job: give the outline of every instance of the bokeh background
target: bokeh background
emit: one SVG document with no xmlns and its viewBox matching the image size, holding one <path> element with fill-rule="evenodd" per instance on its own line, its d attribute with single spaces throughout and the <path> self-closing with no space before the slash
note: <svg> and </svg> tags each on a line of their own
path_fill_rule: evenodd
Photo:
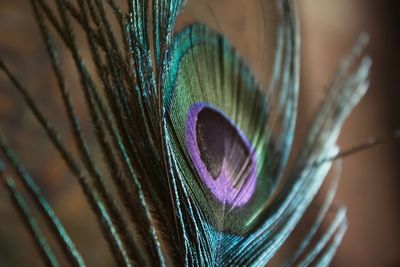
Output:
<svg viewBox="0 0 400 267">
<path fill-rule="evenodd" d="M 297 133 L 298 140 L 303 138 L 319 103 L 324 98 L 327 86 L 341 59 L 349 50 L 361 32 L 370 33 L 370 43 L 366 51 L 374 60 L 369 92 L 347 121 L 343 129 L 339 143 L 343 149 L 366 142 L 370 137 L 390 136 L 400 125 L 400 90 L 398 85 L 400 54 L 400 2 L 389 0 L 298 0 L 302 42 L 301 56 L 302 60 L 300 109 Z M 400 167 L 399 163 L 400 146 L 398 141 L 393 142 L 355 154 L 342 160 L 342 177 L 334 205 L 346 205 L 348 209 L 349 229 L 331 266 L 400 266 Z M 0 130 L 16 150 L 43 189 L 46 196 L 52 204 L 91 266 L 113 266 L 105 245 L 101 240 L 95 221 L 74 179 L 47 140 L 45 136 L 4 75 L 0 74 Z M 31 90 L 44 111 L 59 130 L 69 146 L 74 148 L 53 76 L 27 1 L 0 0 L 0 55 Z M 258 0 L 202 0 L 192 1 L 180 19 L 180 26 L 195 20 L 204 21 L 226 34 L 253 68 L 260 81 L 266 82 L 271 64 L 264 64 L 262 59 L 270 60 L 273 51 L 268 45 L 273 44 L 276 15 L 272 2 L 261 8 Z M 9 201 L 4 190 L 0 187 L 0 266 L 41 266 L 40 261 L 30 239 Z M 80 94 L 77 79 L 68 80 L 85 133 L 91 135 L 90 122 Z M 72 77 L 76 75 L 70 55 L 62 51 L 61 56 L 65 71 Z M 260 36 L 266 37 L 266 44 L 260 42 Z M 77 34 L 83 44 L 85 38 Z M 318 206 L 318 198 L 314 205 Z"/>
</svg>

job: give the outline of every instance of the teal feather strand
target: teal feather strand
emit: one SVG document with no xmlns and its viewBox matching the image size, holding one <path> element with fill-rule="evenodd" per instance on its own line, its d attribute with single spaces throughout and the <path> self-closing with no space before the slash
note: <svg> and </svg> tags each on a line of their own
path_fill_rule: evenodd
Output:
<svg viewBox="0 0 400 267">
<path fill-rule="evenodd" d="M 329 241 L 341 227 L 343 225 L 345 225 L 346 221 L 346 209 L 344 208 L 339 208 L 339 209 L 334 219 L 328 229 L 328 230 L 325 231 L 323 236 L 319 241 L 309 253 L 305 259 L 300 263 L 299 262 L 299 266 L 310 266 L 311 264 L 317 256 L 323 249 Z"/>
<path fill-rule="evenodd" d="M 141 188 L 140 182 L 138 181 L 136 177 L 134 177 L 137 190 L 139 197 L 139 203 L 145 214 L 145 217 L 143 221 L 142 221 L 144 225 L 148 225 L 143 228 L 147 228 L 149 229 L 149 233 L 152 237 L 154 241 L 153 244 L 155 251 L 158 251 L 158 258 L 161 260 L 163 257 L 162 253 L 160 250 L 160 246 L 158 243 L 157 237 L 154 228 L 154 223 L 151 223 L 152 219 L 152 216 L 148 209 L 145 198 L 144 199 L 143 191 Z M 77 50 L 75 47 L 72 51 Z M 111 66 L 113 66 L 112 61 L 110 65 Z M 125 110 L 129 110 L 126 107 Z M 82 6 L 83 2 L 82 4 L 81 2 L 81 8 Z M 82 73 L 82 69 L 80 72 Z M 79 69 L 79 64 L 78 67 Z"/>
<path fill-rule="evenodd" d="M 104 205 L 100 199 L 96 189 L 91 187 L 86 176 L 80 168 L 78 163 L 72 155 L 66 148 L 61 141 L 58 134 L 47 119 L 41 112 L 28 92 L 10 72 L 1 59 L 0 60 L 0 67 L 14 84 L 16 89 L 20 92 L 28 106 L 46 132 L 49 138 L 71 170 L 76 176 L 90 204 L 98 216 L 99 222 L 106 237 L 110 240 L 109 245 L 116 248 L 121 245 L 121 241 L 115 233 L 115 229 L 108 214 L 104 208 Z"/>
<path fill-rule="evenodd" d="M 15 206 L 16 210 L 18 210 L 22 219 L 29 231 L 35 242 L 37 247 L 41 254 L 46 266 L 53 267 L 58 267 L 60 266 L 54 254 L 47 241 L 30 211 L 22 194 L 16 190 L 16 184 L 14 179 L 10 177 L 5 177 L 4 172 L 4 163 L 0 161 L 0 179 L 4 185 L 7 190 L 12 201 Z"/>
<path fill-rule="evenodd" d="M 55 49 L 51 38 L 35 3 L 32 1 L 33 8 L 36 15 L 43 38 L 46 42 L 47 51 L 50 56 L 53 68 L 57 78 L 63 99 L 72 127 L 77 145 L 80 149 L 83 161 L 86 162 L 86 166 L 96 178 L 97 186 L 102 196 L 105 201 L 106 205 L 113 217 L 113 222 L 117 227 L 120 235 L 126 237 L 122 240 L 125 242 L 125 247 L 130 248 L 134 247 L 134 243 L 128 230 L 120 211 L 111 198 L 110 194 L 105 185 L 100 173 L 95 169 L 93 160 L 90 155 L 87 145 L 82 135 L 77 117 L 75 113 L 71 99 L 63 77 L 61 68 L 57 57 L 57 53 Z M 106 157 L 112 152 L 105 140 L 105 136 L 103 128 L 100 121 L 98 113 L 92 107 L 92 117 L 96 128 L 97 137 L 103 149 L 103 153 L 107 159 L 108 163 L 113 164 L 112 157 Z M 109 167 L 114 170 L 109 173 L 118 173 L 116 166 L 116 163 Z M 94 106 L 93 97 L 90 97 L 90 101 L 89 106 Z M 138 258 L 138 253 L 133 253 L 132 258 Z M 132 250 L 128 249 L 128 253 Z"/>
<path fill-rule="evenodd" d="M 316 236 L 317 232 L 321 227 L 334 199 L 335 194 L 338 186 L 340 175 L 339 171 L 336 169 L 336 173 L 332 179 L 331 184 L 330 182 L 328 193 L 327 191 L 325 199 L 322 204 L 319 210 L 311 227 L 310 226 L 308 233 L 304 237 L 301 243 L 292 256 L 285 262 L 284 266 L 288 267 L 293 265 L 304 252 L 310 245 L 314 237 Z"/>
<path fill-rule="evenodd" d="M 28 172 L 22 165 L 20 161 L 16 158 L 15 154 L 6 144 L 0 135 L 0 149 L 10 162 L 24 186 L 34 200 L 36 204 L 39 208 L 44 218 L 45 217 L 50 229 L 52 230 L 54 235 L 57 239 L 64 253 L 67 257 L 72 265 L 78 267 L 82 267 L 86 266 L 82 257 L 78 250 L 63 226 L 61 222 L 48 202 L 43 196 L 40 187 L 37 185 Z M 25 207 L 24 203 L 22 203 L 22 199 L 19 197 L 14 201 L 18 201 L 18 206 L 21 206 L 22 211 L 27 219 L 33 221 L 29 224 L 35 224 L 33 217 L 29 215 L 29 211 Z M 38 240 L 40 243 L 40 249 L 47 251 L 46 245 L 43 240 Z M 41 233 L 35 233 L 36 238 L 41 238 Z M 12 198 L 17 197 L 18 196 L 12 193 Z M 50 253 L 47 257 L 53 258 Z M 8 188 L 13 189 L 13 186 Z M 31 225 L 32 228 L 34 225 Z"/>
<path fill-rule="evenodd" d="M 336 251 L 341 243 L 345 233 L 348 227 L 347 221 L 344 221 L 339 227 L 332 240 L 331 243 L 322 254 L 316 263 L 317 266 L 322 266 L 320 267 L 329 266 Z"/>
<path fill-rule="evenodd" d="M 113 126 L 114 124 L 104 104 L 95 89 L 89 92 L 93 93 L 94 100 L 105 122 L 109 134 L 111 135 L 114 145 L 117 149 L 119 157 L 124 164 L 123 165 L 128 177 L 135 177 L 134 171 L 125 147 L 120 136 L 117 131 Z M 99 54 L 96 47 L 95 42 L 106 52 L 109 51 L 106 47 L 105 41 L 100 39 L 98 35 L 94 36 L 94 33 L 87 24 L 83 24 L 83 18 L 77 15 L 77 11 L 70 6 L 68 6 L 71 11 L 84 28 L 88 35 L 88 39 L 95 64 L 105 87 L 104 90 L 107 92 L 112 92 L 112 88 L 106 76 L 105 69 L 101 66 L 104 64 L 100 62 Z M 115 181 L 121 197 L 131 217 L 133 222 L 138 221 L 138 216 L 137 209 L 134 209 L 136 201 L 134 198 L 136 189 L 131 186 L 134 186 L 125 179 L 128 179 L 117 174 L 113 180 Z M 111 169 L 116 169 L 113 157 L 109 147 L 106 143 L 100 143 L 101 148 L 105 150 L 105 154 L 107 155 L 107 159 L 106 163 L 112 165 Z M 138 251 L 138 255 L 133 259 L 140 263 L 143 261 L 140 248 L 136 248 L 136 242 L 129 246 L 131 250 Z M 120 115 L 119 111 L 123 108 L 115 108 L 116 112 L 113 114 L 117 113 L 116 118 Z M 105 135 L 101 128 L 97 128 L 97 130 L 101 136 Z M 110 106 L 115 107 L 115 102 L 111 102 Z M 114 99 L 114 96 L 110 96 L 107 100 Z M 88 83 L 92 84 L 90 78 Z M 48 15 L 49 19 L 51 17 L 49 13 Z M 115 174 L 116 170 L 111 172 Z M 103 141 L 103 137 L 99 140 Z M 129 239 L 129 236 L 124 238 Z M 63 37 L 61 32 L 61 37 Z"/>
</svg>

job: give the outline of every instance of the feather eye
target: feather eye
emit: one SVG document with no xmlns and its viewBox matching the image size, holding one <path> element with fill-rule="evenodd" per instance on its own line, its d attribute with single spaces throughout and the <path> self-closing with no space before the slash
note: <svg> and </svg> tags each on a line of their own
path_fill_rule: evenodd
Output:
<svg viewBox="0 0 400 267">
<path fill-rule="evenodd" d="M 368 84 L 369 58 L 358 59 L 362 41 L 345 61 L 332 85 L 304 144 L 291 169 L 286 168 L 292 145 L 296 121 L 299 84 L 299 36 L 294 3 L 290 0 L 276 1 L 280 17 L 272 78 L 268 88 L 262 88 L 247 65 L 226 37 L 206 25 L 192 24 L 175 34 L 174 29 L 177 17 L 185 3 L 181 0 L 128 1 L 126 12 L 113 1 L 80 0 L 73 4 L 65 0 L 57 0 L 55 13 L 44 0 L 30 0 L 31 5 L 54 72 L 78 152 L 75 156 L 25 87 L 18 80 L 0 59 L 0 68 L 14 85 L 79 183 L 118 266 L 265 266 L 280 249 L 300 220 L 321 186 L 332 163 L 325 159 L 333 158 L 337 152 L 336 140 L 343 121 L 365 93 Z M 0 150 L 38 207 L 71 266 L 85 266 L 84 256 L 79 253 L 57 216 L 41 193 L 39 188 L 0 135 Z M 346 229 L 345 208 L 339 209 L 330 227 L 308 254 L 304 253 L 325 217 L 335 190 L 333 186 L 324 205 L 299 249 L 286 263 L 289 267 L 298 261 L 305 267 L 317 261 L 322 265 L 328 264 Z M 89 148 L 87 137 L 82 132 L 49 26 L 53 28 L 71 54 L 106 169 L 102 170 Z M 4 175 L 5 165 L 0 160 L 0 176 L 47 265 L 58 266 L 58 261 L 17 188 L 14 179 Z M 95 71 L 90 70 L 82 58 L 75 36 L 74 19 L 84 32 Z M 123 37 L 118 41 L 105 8 L 110 7 Z M 112 181 L 116 194 L 109 187 L 107 180 Z"/>
<path fill-rule="evenodd" d="M 269 157 L 267 131 L 267 104 L 248 68 L 244 64 L 227 41 L 215 32 L 202 25 L 194 25 L 186 29 L 176 37 L 175 44 L 176 49 L 172 55 L 172 64 L 178 67 L 170 79 L 174 81 L 165 92 L 165 103 L 166 115 L 165 122 L 167 143 L 171 157 L 170 161 L 179 172 L 179 178 L 175 178 L 187 189 L 185 197 L 179 197 L 202 206 L 203 217 L 211 218 L 212 223 L 217 229 L 238 232 L 247 232 L 257 219 L 244 220 L 250 214 L 255 215 L 257 209 L 268 197 L 274 184 L 272 172 L 267 163 Z"/>
</svg>

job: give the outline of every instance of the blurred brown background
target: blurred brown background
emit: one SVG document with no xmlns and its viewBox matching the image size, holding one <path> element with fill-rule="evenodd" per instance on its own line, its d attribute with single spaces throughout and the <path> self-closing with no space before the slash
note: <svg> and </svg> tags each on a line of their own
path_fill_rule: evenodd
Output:
<svg viewBox="0 0 400 267">
<path fill-rule="evenodd" d="M 345 125 L 340 140 L 341 147 L 346 148 L 365 142 L 369 137 L 389 135 L 400 126 L 400 92 L 398 85 L 400 54 L 400 2 L 389 0 L 299 0 L 302 36 L 302 60 L 300 117 L 298 131 L 299 138 L 303 136 L 318 104 L 325 95 L 325 90 L 340 60 L 349 50 L 361 31 L 369 32 L 371 41 L 367 52 L 372 56 L 374 62 L 371 80 L 371 88 L 362 102 L 353 113 Z M 343 160 L 343 172 L 336 200 L 336 204 L 345 204 L 348 208 L 349 228 L 344 240 L 333 262 L 333 266 L 400 266 L 400 168 L 399 162 L 400 147 L 399 142 L 393 142 L 351 156 Z M 108 266 L 112 264 L 103 243 L 98 241 L 99 233 L 92 216 L 74 179 L 56 155 L 38 126 L 4 76 L 0 73 L 0 128 L 32 172 L 74 239 L 92 266 Z M 67 142 L 72 144 L 53 76 L 49 64 L 30 11 L 28 1 L 0 0 L 0 54 L 34 94 L 46 113 L 62 133 Z M 259 22 L 261 16 L 273 29 L 274 11 L 259 10 L 257 1 L 215 0 L 196 3 L 183 14 L 189 20 L 203 20 L 227 34 L 245 57 L 250 61 L 260 79 L 265 79 L 260 69 L 271 67 L 260 63 L 260 52 L 258 38 L 262 28 Z M 23 227 L 11 206 L 2 187 L 0 193 L 0 266 L 36 266 L 41 264 Z M 78 91 L 74 97 L 85 130 L 90 134 L 90 125 Z M 61 59 L 67 72 L 74 72 L 69 54 L 63 53 Z M 70 88 L 77 88 L 77 80 L 69 80 Z M 273 33 L 268 33 L 267 39 L 273 40 Z"/>
<path fill-rule="evenodd" d="M 300 5 L 303 34 L 303 56 L 304 62 L 302 76 L 306 104 L 305 109 L 309 106 L 308 102 L 321 97 L 318 89 L 324 88 L 341 55 L 343 55 L 360 32 L 365 31 L 369 33 L 371 41 L 367 52 L 372 56 L 374 63 L 372 70 L 370 91 L 351 116 L 343 129 L 340 144 L 342 148 L 349 147 L 372 136 L 385 136 L 400 126 L 400 91 L 398 78 L 400 74 L 398 64 L 400 60 L 399 46 L 400 42 L 400 7 L 398 1 L 354 0 L 320 1 L 302 0 Z M 334 266 L 400 266 L 400 188 L 399 141 L 365 151 L 344 159 L 342 178 L 336 199 L 338 203 L 343 203 L 348 207 L 349 227 L 348 231 L 334 261 Z"/>
</svg>

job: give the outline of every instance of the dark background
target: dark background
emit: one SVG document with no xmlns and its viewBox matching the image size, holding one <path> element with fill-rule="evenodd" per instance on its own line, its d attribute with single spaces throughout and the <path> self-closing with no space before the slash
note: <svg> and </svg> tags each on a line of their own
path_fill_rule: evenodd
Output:
<svg viewBox="0 0 400 267">
<path fill-rule="evenodd" d="M 366 96 L 347 121 L 343 129 L 339 143 L 343 149 L 365 142 L 371 137 L 387 136 L 400 127 L 399 78 L 400 48 L 400 2 L 391 0 L 299 0 L 302 36 L 302 48 L 301 99 L 297 134 L 299 139 L 303 138 L 318 104 L 324 97 L 327 86 L 340 60 L 349 50 L 361 31 L 368 32 L 371 40 L 367 50 L 374 62 L 371 78 L 371 86 Z M 343 159 L 342 178 L 334 205 L 345 204 L 348 208 L 349 228 L 332 266 L 400 266 L 400 167 L 399 162 L 400 146 L 397 140 Z M 111 266 L 110 258 L 97 228 L 92 226 L 95 222 L 74 179 L 49 144 L 42 131 L 24 106 L 8 81 L 0 73 L 0 129 L 19 154 L 37 180 L 91 266 Z M 0 54 L 34 94 L 46 113 L 60 131 L 68 144 L 73 146 L 53 76 L 27 1 L 0 0 Z M 228 35 L 254 69 L 260 80 L 266 79 L 261 72 L 259 39 L 261 30 L 259 26 L 260 16 L 274 26 L 274 12 L 260 12 L 256 1 L 219 0 L 194 3 L 183 15 L 182 24 L 192 20 L 204 20 Z M 12 208 L 4 190 L 0 187 L 0 266 L 35 266 L 41 264 L 26 232 Z M 90 135 L 90 125 L 79 93 L 75 93 L 76 104 L 86 134 Z M 62 53 L 61 57 L 66 73 L 75 74 L 69 54 Z M 76 79 L 69 79 L 70 88 L 78 87 Z M 264 29 L 269 36 L 273 40 L 273 34 Z"/>
</svg>

